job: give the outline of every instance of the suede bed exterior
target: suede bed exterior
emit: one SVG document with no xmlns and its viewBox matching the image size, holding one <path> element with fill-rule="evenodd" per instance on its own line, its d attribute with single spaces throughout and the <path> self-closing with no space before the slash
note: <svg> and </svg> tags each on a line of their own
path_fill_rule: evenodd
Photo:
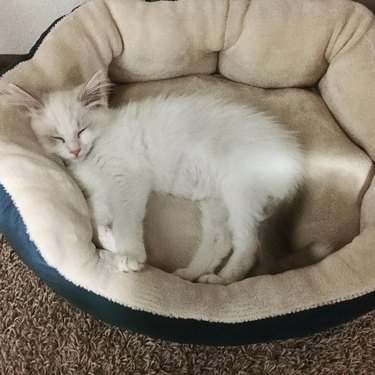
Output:
<svg viewBox="0 0 375 375">
<path fill-rule="evenodd" d="M 373 14 L 361 5 L 346 0 L 299 0 L 292 3 L 283 0 L 265 1 L 180 0 L 176 2 L 145 3 L 137 0 L 93 0 L 59 22 L 46 37 L 31 60 L 20 63 L 0 79 L 0 91 L 10 82 L 18 84 L 32 93 L 70 87 L 86 80 L 99 69 L 107 69 L 113 82 L 128 84 L 117 91 L 114 102 L 130 97 L 141 97 L 162 89 L 171 91 L 220 90 L 235 100 L 255 105 L 277 117 L 287 126 L 298 131 L 307 159 L 306 182 L 302 198 L 295 210 L 291 235 L 296 247 L 302 247 L 318 239 L 330 242 L 339 250 L 316 265 L 279 274 L 253 277 L 226 287 L 191 283 L 181 280 L 168 272 L 187 262 L 199 240 L 198 212 L 194 204 L 171 198 L 155 197 L 150 201 L 145 233 L 151 264 L 143 273 L 122 274 L 100 260 L 91 241 L 91 230 L 87 206 L 77 186 L 58 163 L 44 154 L 24 116 L 4 102 L 0 102 L 0 181 L 12 197 L 26 225 L 30 237 L 36 244 L 46 262 L 75 284 L 123 305 L 165 316 L 229 323 L 244 322 L 289 313 L 346 300 L 372 292 L 375 288 L 374 211 L 369 210 L 375 199 L 371 181 L 373 177 L 375 107 L 371 104 L 375 95 L 375 27 Z M 321 95 L 305 88 L 318 85 Z"/>
</svg>

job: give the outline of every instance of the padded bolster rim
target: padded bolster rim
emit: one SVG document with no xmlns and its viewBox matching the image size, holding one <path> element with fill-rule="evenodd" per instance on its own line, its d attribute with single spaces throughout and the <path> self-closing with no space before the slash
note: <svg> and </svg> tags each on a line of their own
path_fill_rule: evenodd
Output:
<svg viewBox="0 0 375 375">
<path fill-rule="evenodd" d="M 0 184 L 0 230 L 19 257 L 41 280 L 59 295 L 75 306 L 101 320 L 110 324 L 156 338 L 183 343 L 210 345 L 239 345 L 305 336 L 347 322 L 375 309 L 375 292 L 370 293 L 353 299 L 290 314 L 248 322 L 235 324 L 200 321 L 192 319 L 182 319 L 166 317 L 139 310 L 134 310 L 109 300 L 74 284 L 61 276 L 57 270 L 51 267 L 45 262 L 35 244 L 30 240 L 21 217 L 9 194 L 5 190 Z"/>
</svg>

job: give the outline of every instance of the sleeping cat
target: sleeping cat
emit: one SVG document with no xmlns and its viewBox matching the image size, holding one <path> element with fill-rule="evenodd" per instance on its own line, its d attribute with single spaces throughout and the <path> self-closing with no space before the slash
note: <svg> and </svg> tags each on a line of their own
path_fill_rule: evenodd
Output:
<svg viewBox="0 0 375 375">
<path fill-rule="evenodd" d="M 194 257 L 186 269 L 177 270 L 176 274 L 187 280 L 214 283 L 228 284 L 243 279 L 257 260 L 259 223 L 267 216 L 266 212 L 269 204 L 276 204 L 292 197 L 301 181 L 303 170 L 303 156 L 297 141 L 292 133 L 283 129 L 272 119 L 243 105 L 235 104 L 216 95 L 201 94 L 177 96 L 160 95 L 140 102 L 132 102 L 120 108 L 108 108 L 108 95 L 111 84 L 104 72 L 98 71 L 87 83 L 65 91 L 56 91 L 35 98 L 16 85 L 10 85 L 7 95 L 12 104 L 24 107 L 31 118 L 31 126 L 41 144 L 47 152 L 57 155 L 65 161 L 72 175 L 86 193 L 96 235 L 103 248 L 101 255 L 115 263 L 120 270 L 128 272 L 141 270 L 147 260 L 143 240 L 143 222 L 147 200 L 151 191 L 165 193 L 199 202 L 201 210 L 202 240 Z M 215 274 L 224 259 L 228 260 Z"/>
</svg>

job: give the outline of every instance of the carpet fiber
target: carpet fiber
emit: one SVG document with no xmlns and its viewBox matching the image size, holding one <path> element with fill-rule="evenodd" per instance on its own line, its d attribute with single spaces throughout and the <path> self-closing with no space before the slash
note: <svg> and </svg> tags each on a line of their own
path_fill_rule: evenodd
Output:
<svg viewBox="0 0 375 375">
<path fill-rule="evenodd" d="M 61 374 L 65 375 L 134 374 L 185 374 L 189 375 L 214 374 L 360 374 L 375 374 L 375 312 L 371 313 L 350 323 L 307 338 L 235 347 L 210 347 L 178 344 L 156 340 L 140 335 L 118 329 L 96 320 L 70 305 L 52 292 L 29 270 L 24 266 L 9 246 L 1 239 L 0 247 L 0 374 L 7 375 Z"/>
</svg>

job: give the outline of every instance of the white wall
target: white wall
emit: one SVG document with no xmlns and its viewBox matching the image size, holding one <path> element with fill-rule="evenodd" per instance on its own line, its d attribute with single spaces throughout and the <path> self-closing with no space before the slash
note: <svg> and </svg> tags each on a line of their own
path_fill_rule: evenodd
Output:
<svg viewBox="0 0 375 375">
<path fill-rule="evenodd" d="M 27 53 L 39 37 L 49 26 L 54 20 L 67 13 L 77 6 L 88 0 L 0 0 L 0 54 L 22 54 Z"/>
</svg>

